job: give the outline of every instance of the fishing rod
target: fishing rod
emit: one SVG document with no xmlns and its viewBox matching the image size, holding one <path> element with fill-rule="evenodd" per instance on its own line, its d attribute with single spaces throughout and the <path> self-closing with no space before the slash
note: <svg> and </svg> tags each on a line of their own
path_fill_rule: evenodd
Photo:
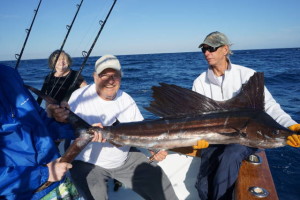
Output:
<svg viewBox="0 0 300 200">
<path fill-rule="evenodd" d="M 31 23 L 30 28 L 25 30 L 27 33 L 27 35 L 22 48 L 20 54 L 15 54 L 15 57 L 17 60 L 16 64 L 15 69 L 18 69 L 19 64 L 24 50 L 29 36 L 33 25 L 37 14 L 41 3 L 43 1 L 41 0 L 40 0 L 38 6 L 37 5 L 37 9 L 34 10 L 35 13 L 33 19 Z"/>
<path fill-rule="evenodd" d="M 75 20 L 77 16 L 83 2 L 83 0 L 81 0 L 80 4 L 75 5 L 77 6 L 77 10 L 70 25 L 68 25 L 66 26 L 67 30 L 68 30 L 66 35 L 60 48 L 59 51 L 58 55 L 56 57 L 52 67 L 52 71 L 49 73 L 52 74 L 54 72 L 56 64 L 57 64 L 59 57 L 63 49 L 70 32 L 73 26 Z M 53 85 L 52 89 L 53 88 L 50 92 L 49 95 L 51 95 L 52 91 L 56 85 L 59 81 L 58 81 Z M 48 78 L 47 82 L 49 82 L 51 77 L 52 76 L 48 76 Z M 59 91 L 60 87 L 58 90 Z"/>
<path fill-rule="evenodd" d="M 66 95 L 64 99 L 65 100 L 69 99 L 68 98 L 71 94 L 73 89 L 75 88 L 76 84 L 77 81 L 91 53 L 101 33 L 112 11 L 117 1 L 118 0 L 114 0 L 114 1 L 104 21 L 100 20 L 100 22 L 99 20 L 100 28 L 88 52 L 84 51 L 82 53 L 84 60 L 79 70 L 76 74 L 75 78 L 72 83 L 67 92 L 66 91 Z"/>
<path fill-rule="evenodd" d="M 74 22 L 76 18 L 81 6 L 83 2 L 83 0 L 81 0 L 80 4 L 75 5 L 77 6 L 77 10 L 74 17 L 73 18 L 72 23 L 71 21 L 71 25 L 67 25 L 66 27 L 68 31 L 59 50 L 59 53 L 55 60 L 52 71 L 53 72 L 55 68 L 57 62 L 61 52 L 62 52 L 64 46 L 67 39 L 72 28 Z"/>
</svg>

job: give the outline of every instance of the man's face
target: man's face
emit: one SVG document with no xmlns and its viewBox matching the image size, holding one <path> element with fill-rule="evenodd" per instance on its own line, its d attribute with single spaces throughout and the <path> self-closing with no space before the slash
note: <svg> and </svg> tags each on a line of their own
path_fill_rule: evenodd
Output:
<svg viewBox="0 0 300 200">
<path fill-rule="evenodd" d="M 205 58 L 210 66 L 212 66 L 212 67 L 220 65 L 222 62 L 226 61 L 227 57 L 228 51 L 229 50 L 227 45 L 218 47 L 216 48 L 211 47 L 207 45 L 203 45 L 202 49 L 203 55 L 204 53 Z"/>
<path fill-rule="evenodd" d="M 97 93 L 102 99 L 107 100 L 109 101 L 114 99 L 120 87 L 121 81 L 121 76 L 120 72 L 113 69 L 107 68 L 109 69 L 106 69 L 99 74 L 94 73 L 93 78 L 94 76 L 94 81 L 96 85 L 96 89 Z"/>
</svg>

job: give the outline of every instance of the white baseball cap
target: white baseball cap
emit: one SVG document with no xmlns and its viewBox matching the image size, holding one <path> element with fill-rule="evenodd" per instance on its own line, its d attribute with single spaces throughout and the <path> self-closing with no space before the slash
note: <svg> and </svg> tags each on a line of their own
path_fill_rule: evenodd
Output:
<svg viewBox="0 0 300 200">
<path fill-rule="evenodd" d="M 104 55 L 97 60 L 95 64 L 95 71 L 98 75 L 99 74 L 104 70 L 108 68 L 110 68 L 119 71 L 121 74 L 121 66 L 119 61 L 115 56 L 111 55 Z"/>
</svg>

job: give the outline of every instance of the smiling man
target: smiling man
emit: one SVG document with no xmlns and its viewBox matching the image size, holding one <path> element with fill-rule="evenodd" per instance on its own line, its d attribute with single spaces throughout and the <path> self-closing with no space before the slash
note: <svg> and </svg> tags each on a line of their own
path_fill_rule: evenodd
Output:
<svg viewBox="0 0 300 200">
<path fill-rule="evenodd" d="M 178 199 L 169 180 L 161 168 L 154 163 L 149 164 L 148 159 L 144 154 L 128 146 L 124 146 L 118 147 L 108 142 L 98 143 L 92 142 L 77 156 L 72 164 L 74 169 L 71 172 L 72 178 L 75 184 L 78 189 L 86 199 L 94 199 L 101 200 L 108 199 L 107 192 L 107 180 L 113 178 L 121 182 L 128 188 L 130 188 L 146 199 L 161 200 L 167 199 L 174 200 Z M 105 55 L 96 61 L 95 66 L 95 71 L 93 75 L 94 83 L 83 88 L 76 90 L 72 95 L 69 101 L 70 109 L 90 124 L 100 123 L 104 126 L 111 126 L 120 123 L 139 121 L 144 120 L 134 100 L 126 93 L 120 89 L 122 75 L 120 62 L 114 55 Z M 154 156 L 154 160 L 161 161 L 167 156 L 167 151 L 160 151 Z"/>
</svg>

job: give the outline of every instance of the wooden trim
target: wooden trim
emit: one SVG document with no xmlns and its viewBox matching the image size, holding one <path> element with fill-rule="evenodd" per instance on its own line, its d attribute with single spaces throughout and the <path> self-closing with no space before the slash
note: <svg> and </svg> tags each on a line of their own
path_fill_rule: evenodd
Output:
<svg viewBox="0 0 300 200">
<path fill-rule="evenodd" d="M 278 200 L 278 198 L 276 190 L 270 170 L 266 155 L 264 151 L 261 152 L 256 154 L 259 155 L 262 159 L 262 163 L 257 165 L 251 163 L 246 161 L 243 161 L 240 169 L 238 179 L 236 183 L 235 190 L 235 199 L 238 200 L 255 200 L 259 199 L 266 200 Z M 262 198 L 260 198 L 256 197 L 249 192 L 249 187 L 252 187 L 255 186 L 261 187 L 265 189 L 269 192 L 269 196 Z"/>
</svg>

